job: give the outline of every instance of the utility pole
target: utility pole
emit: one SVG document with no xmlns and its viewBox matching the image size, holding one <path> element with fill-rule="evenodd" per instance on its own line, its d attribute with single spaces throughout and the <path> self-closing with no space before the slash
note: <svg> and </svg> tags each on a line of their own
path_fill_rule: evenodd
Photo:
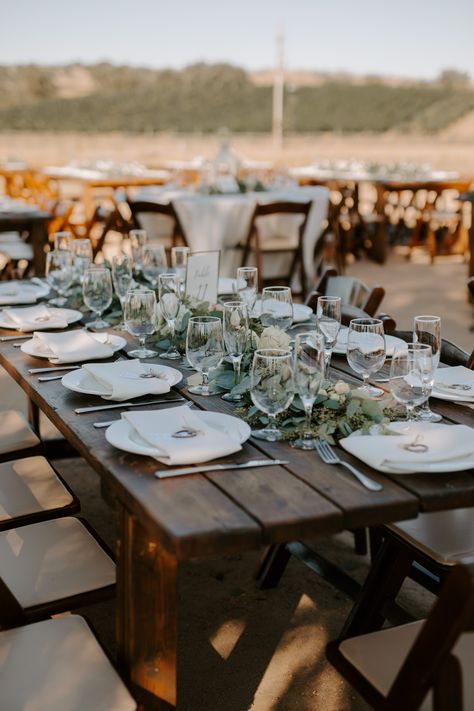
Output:
<svg viewBox="0 0 474 711">
<path fill-rule="evenodd" d="M 280 153 L 283 147 L 283 119 L 284 97 L 284 38 L 282 30 L 279 30 L 276 40 L 277 55 L 276 58 L 276 65 L 274 73 L 273 90 L 273 104 L 272 127 L 273 144 L 275 152 Z"/>
</svg>

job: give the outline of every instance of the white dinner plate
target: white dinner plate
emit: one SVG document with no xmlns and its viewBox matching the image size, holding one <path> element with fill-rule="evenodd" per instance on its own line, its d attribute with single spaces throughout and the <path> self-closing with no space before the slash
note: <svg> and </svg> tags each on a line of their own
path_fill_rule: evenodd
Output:
<svg viewBox="0 0 474 711">
<path fill-rule="evenodd" d="M 67 388 L 76 392 L 92 395 L 103 396 L 110 394 L 106 387 L 102 385 L 86 371 L 82 369 L 73 371 L 64 375 L 61 382 Z M 158 374 L 166 379 L 170 388 L 180 382 L 183 376 L 180 371 L 168 366 L 151 364 L 146 364 L 147 369 L 151 369 Z"/>
<path fill-rule="evenodd" d="M 301 304 L 295 303 L 297 304 L 293 304 L 293 323 L 300 323 L 308 320 L 312 317 L 313 313 L 312 309 L 308 306 Z M 252 313 L 252 317 L 257 318 L 261 316 L 262 303 L 261 299 L 258 299 L 255 305 L 254 309 Z"/>
<path fill-rule="evenodd" d="M 474 468 L 474 454 L 470 457 L 464 457 L 443 462 L 420 463 L 416 465 L 416 469 L 408 467 L 408 465 L 395 468 L 391 468 L 384 465 L 380 466 L 380 471 L 395 474 L 431 473 L 447 473 L 461 471 Z"/>
<path fill-rule="evenodd" d="M 349 328 L 342 328 L 339 332 L 337 341 L 333 350 L 334 354 L 343 355 L 347 354 L 347 343 Z M 406 346 L 406 342 L 401 339 L 389 335 L 385 335 L 386 349 L 386 356 L 389 357 L 393 356 L 394 351 L 397 348 Z"/>
<path fill-rule="evenodd" d="M 437 369 L 435 375 L 432 396 L 444 400 L 455 402 L 464 402 L 474 404 L 474 372 L 462 366 L 456 366 L 454 367 L 445 367 Z M 468 391 L 455 389 L 449 389 L 445 387 L 438 387 L 437 383 L 444 385 L 449 385 L 455 383 L 460 383 L 468 385 L 472 388 Z"/>
<path fill-rule="evenodd" d="M 21 351 L 31 356 L 42 358 L 55 358 L 54 354 L 51 351 L 46 354 L 42 348 L 38 348 L 38 343 L 31 339 L 31 340 L 24 342 L 21 347 Z M 114 353 L 125 347 L 128 341 L 122 337 L 111 334 L 109 335 L 105 345 L 110 345 Z M 91 336 L 94 337 L 99 334 L 90 333 Z M 98 342 L 103 342 L 98 339 L 97 337 Z M 109 357 L 108 355 L 103 358 Z"/>
<path fill-rule="evenodd" d="M 49 307 L 52 317 L 65 318 L 69 326 L 70 325 L 82 319 L 83 314 L 79 311 L 71 309 Z M 5 318 L 0 311 L 0 327 L 12 330 L 20 330 L 11 320 Z M 31 328 L 30 331 L 41 330 L 47 330 L 51 327 L 48 326 L 48 321 L 40 321 L 38 324 Z"/>
<path fill-rule="evenodd" d="M 35 303 L 39 299 L 43 298 L 49 293 L 50 289 L 47 283 L 35 278 L 31 280 L 13 280 L 0 283 L 0 297 L 2 306 L 18 306 Z"/>
<path fill-rule="evenodd" d="M 439 390 L 433 385 L 431 396 L 436 398 L 453 402 L 464 402 L 474 404 L 474 396 L 468 396 L 461 391 L 454 391 L 451 393 L 444 390 Z"/>
<path fill-rule="evenodd" d="M 105 436 L 108 442 L 119 449 L 132 453 L 153 456 L 157 456 L 157 450 L 142 439 L 127 420 L 122 419 L 115 422 L 106 429 Z M 238 433 L 240 444 L 243 444 L 250 436 L 251 430 L 248 424 L 239 418 L 229 415 L 215 412 L 193 411 L 193 415 L 201 417 L 206 425 L 214 428 L 218 431 L 224 433 L 230 430 Z"/>
</svg>

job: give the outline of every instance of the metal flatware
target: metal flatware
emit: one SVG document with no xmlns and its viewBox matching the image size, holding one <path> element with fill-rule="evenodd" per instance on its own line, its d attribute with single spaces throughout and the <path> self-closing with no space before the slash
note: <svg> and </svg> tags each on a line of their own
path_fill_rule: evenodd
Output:
<svg viewBox="0 0 474 711">
<path fill-rule="evenodd" d="M 62 379 L 63 375 L 62 373 L 58 375 L 52 375 L 41 377 L 38 378 L 38 382 L 46 382 L 51 381 L 58 380 Z"/>
<path fill-rule="evenodd" d="M 58 371 L 73 370 L 78 369 L 82 366 L 74 365 L 65 366 L 48 367 L 38 368 L 32 368 L 27 370 L 31 374 L 37 374 Z"/>
<path fill-rule="evenodd" d="M 18 334 L 13 336 L 0 336 L 0 341 L 2 342 L 16 340 L 24 339 L 28 339 L 32 338 L 32 334 L 30 332 L 29 334 L 23 335 Z"/>
<path fill-rule="evenodd" d="M 316 444 L 316 449 L 323 462 L 327 464 L 338 464 L 343 466 L 351 472 L 364 487 L 372 491 L 379 491 L 383 489 L 383 486 L 379 483 L 371 479 L 347 462 L 341 460 L 332 447 L 325 441 L 319 438 L 315 440 Z"/>
<path fill-rule="evenodd" d="M 176 402 L 184 402 L 186 398 L 178 397 L 172 398 L 163 398 L 145 402 L 118 402 L 111 404 L 87 407 L 82 407 L 74 409 L 76 414 L 84 414 L 92 412 L 95 412 L 112 409 L 117 409 L 131 407 L 143 407 L 155 404 L 164 404 Z"/>
<path fill-rule="evenodd" d="M 277 465 L 284 465 L 289 463 L 288 461 L 279 459 L 273 460 L 266 459 L 264 460 L 258 459 L 256 460 L 249 460 L 240 464 L 225 464 L 205 465 L 194 467 L 187 467 L 176 469 L 157 470 L 154 472 L 154 476 L 160 479 L 179 476 L 205 472 L 220 471 L 234 469 L 241 469 Z"/>
</svg>

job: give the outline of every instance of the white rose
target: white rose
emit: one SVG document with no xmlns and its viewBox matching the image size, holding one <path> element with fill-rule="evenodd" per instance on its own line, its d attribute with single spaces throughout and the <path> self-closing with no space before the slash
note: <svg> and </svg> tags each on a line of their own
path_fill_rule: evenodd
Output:
<svg viewBox="0 0 474 711">
<path fill-rule="evenodd" d="M 288 349 L 291 339 L 289 335 L 282 330 L 276 327 L 271 326 L 264 329 L 258 342 L 258 349 Z"/>
<path fill-rule="evenodd" d="M 349 392 L 350 390 L 350 386 L 346 383 L 342 381 L 338 381 L 335 385 L 334 387 L 334 391 L 338 394 L 343 395 Z"/>
<path fill-rule="evenodd" d="M 341 402 L 343 398 L 339 395 L 335 393 L 332 393 L 330 397 L 331 400 L 337 402 Z"/>
</svg>

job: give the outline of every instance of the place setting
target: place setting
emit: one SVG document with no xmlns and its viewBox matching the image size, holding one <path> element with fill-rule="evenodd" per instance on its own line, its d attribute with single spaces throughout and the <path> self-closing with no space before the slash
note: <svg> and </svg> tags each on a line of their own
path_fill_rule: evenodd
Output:
<svg viewBox="0 0 474 711">
<path fill-rule="evenodd" d="M 5 307 L 0 313 L 0 328 L 15 330 L 21 332 L 31 332 L 40 330 L 59 329 L 64 329 L 82 319 L 83 315 L 80 311 L 74 309 L 50 307 L 44 304 L 39 304 L 34 306 L 23 308 L 13 308 Z"/>
<path fill-rule="evenodd" d="M 13 280 L 6 282 L 0 282 L 0 307 L 20 305 L 33 304 L 39 300 L 46 297 L 50 291 L 49 285 L 39 278 L 34 278 L 22 281 L 17 280 Z"/>
</svg>

